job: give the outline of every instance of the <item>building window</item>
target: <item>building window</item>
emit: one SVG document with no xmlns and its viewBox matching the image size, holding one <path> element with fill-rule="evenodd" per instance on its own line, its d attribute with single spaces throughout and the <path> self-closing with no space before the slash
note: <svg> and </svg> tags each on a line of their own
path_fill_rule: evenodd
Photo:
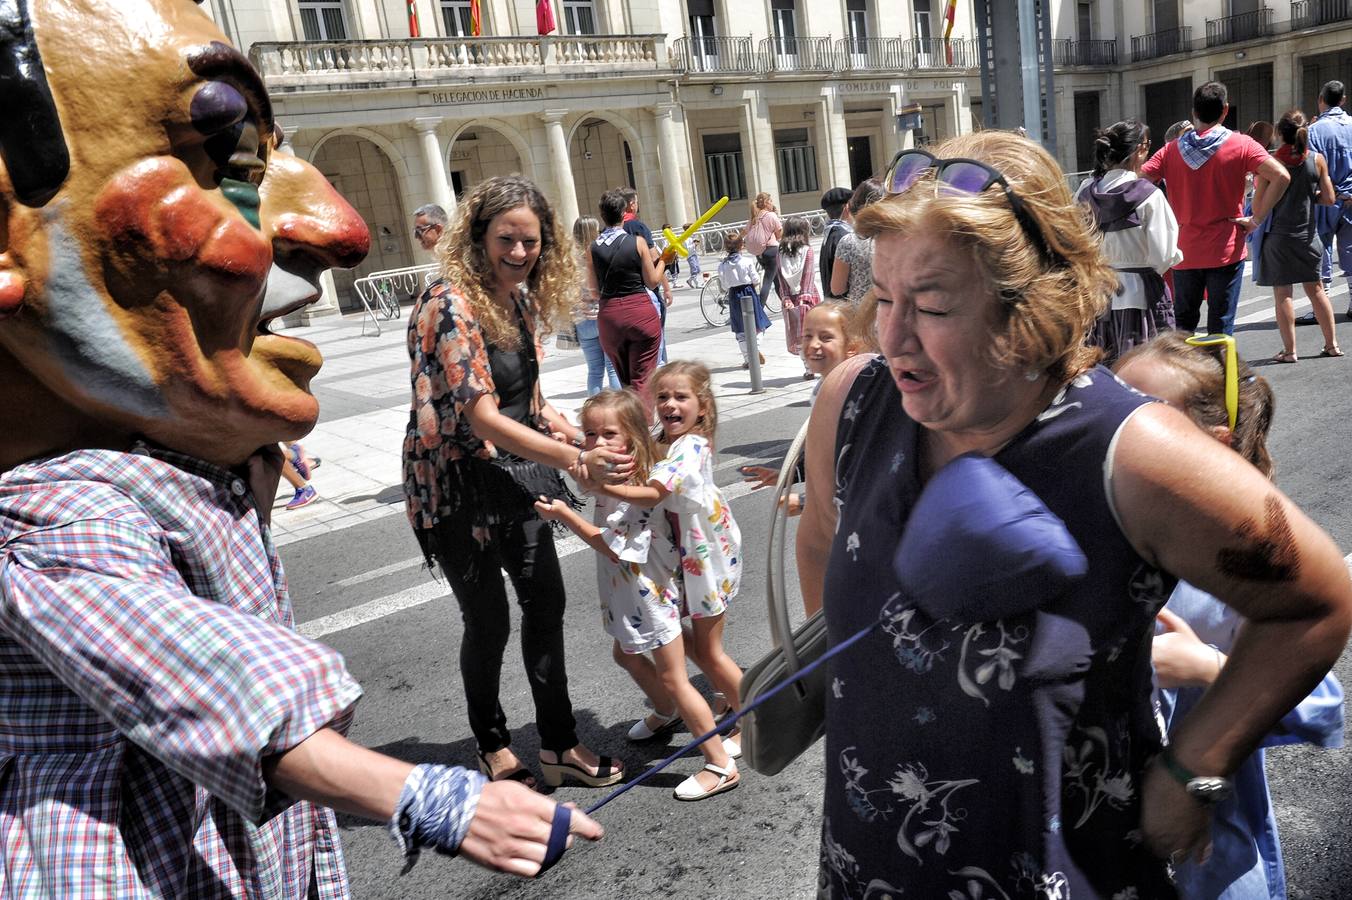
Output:
<svg viewBox="0 0 1352 900">
<path fill-rule="evenodd" d="M 914 0 L 913 16 L 915 37 L 921 41 L 926 42 L 930 41 L 932 37 L 930 0 Z"/>
<path fill-rule="evenodd" d="M 731 200 L 746 199 L 745 177 L 740 134 L 705 134 L 702 139 L 709 189 L 709 200 L 711 204 L 726 195 Z"/>
<path fill-rule="evenodd" d="M 324 41 L 347 40 L 348 35 L 343 7 L 341 0 L 299 0 L 299 10 L 305 40 Z"/>
<path fill-rule="evenodd" d="M 631 148 L 627 140 L 623 140 L 623 154 L 626 170 L 628 187 L 632 188 L 636 188 L 636 183 L 632 152 Z"/>
<path fill-rule="evenodd" d="M 1093 4 L 1089 2 L 1079 2 L 1077 5 L 1078 39 L 1083 42 L 1093 40 Z"/>
<path fill-rule="evenodd" d="M 441 0 L 441 11 L 445 35 L 451 37 L 472 37 L 471 0 Z"/>
<path fill-rule="evenodd" d="M 780 194 L 816 192 L 819 185 L 814 147 L 809 144 L 808 128 L 778 130 L 774 132 L 779 189 Z"/>
<path fill-rule="evenodd" d="M 867 54 L 867 42 L 869 35 L 869 31 L 867 19 L 867 0 L 847 0 L 846 5 L 848 39 L 850 43 L 852 53 L 862 55 Z"/>
<path fill-rule="evenodd" d="M 566 33 L 577 35 L 592 35 L 597 34 L 595 9 L 592 0 L 563 0 L 563 8 Z"/>
<path fill-rule="evenodd" d="M 713 0 L 688 0 L 691 43 L 695 57 L 717 57 L 716 33 Z"/>
<path fill-rule="evenodd" d="M 776 53 L 780 56 L 792 56 L 797 55 L 798 51 L 796 39 L 796 21 L 795 12 L 796 0 L 771 0 L 771 7 Z"/>
<path fill-rule="evenodd" d="M 1178 0 L 1151 0 L 1150 6 L 1152 14 L 1152 29 L 1155 33 L 1174 30 L 1179 27 Z"/>
</svg>

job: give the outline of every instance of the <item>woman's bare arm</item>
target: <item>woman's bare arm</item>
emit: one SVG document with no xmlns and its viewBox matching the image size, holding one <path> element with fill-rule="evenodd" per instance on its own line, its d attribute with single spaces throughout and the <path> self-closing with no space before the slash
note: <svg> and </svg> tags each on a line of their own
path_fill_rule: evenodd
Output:
<svg viewBox="0 0 1352 900">
<path fill-rule="evenodd" d="M 664 255 L 654 255 L 644 238 L 636 235 L 635 239 L 637 245 L 644 283 L 650 289 L 657 290 L 663 281 L 666 264 Z"/>
<path fill-rule="evenodd" d="M 464 408 L 476 437 L 524 458 L 578 475 L 578 465 L 590 471 L 601 472 L 606 462 L 613 462 L 616 467 L 605 475 L 606 481 L 616 479 L 623 483 L 632 471 L 632 458 L 599 447 L 583 452 L 572 446 L 555 440 L 501 413 L 492 394 L 482 394 Z"/>
<path fill-rule="evenodd" d="M 844 296 L 848 290 L 850 267 L 849 263 L 838 255 L 833 262 L 830 285 L 830 291 L 835 297 Z"/>
</svg>

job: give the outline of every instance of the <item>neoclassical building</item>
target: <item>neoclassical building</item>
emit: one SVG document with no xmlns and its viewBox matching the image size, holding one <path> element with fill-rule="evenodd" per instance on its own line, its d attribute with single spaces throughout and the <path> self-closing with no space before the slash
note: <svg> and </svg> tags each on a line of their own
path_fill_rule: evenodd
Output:
<svg viewBox="0 0 1352 900">
<path fill-rule="evenodd" d="M 343 309 L 358 303 L 349 286 L 355 276 L 427 261 L 410 235 L 411 211 L 427 201 L 453 208 L 458 195 L 492 175 L 522 171 L 546 189 L 566 222 L 593 211 L 604 189 L 626 183 L 640 191 L 643 218 L 653 225 L 687 223 L 723 193 L 734 199 L 720 221 L 744 220 L 747 198 L 766 190 L 786 212 L 817 208 L 821 192 L 834 185 L 851 186 L 885 166 L 895 150 L 983 127 L 983 93 L 1000 97 L 1000 84 L 981 77 L 982 34 L 991 35 L 988 3 L 1029 3 L 1025 0 L 959 0 L 951 44 L 942 42 L 944 0 L 551 0 L 558 29 L 545 37 L 537 33 L 535 0 L 480 0 L 480 36 L 472 35 L 471 0 L 205 0 L 204 7 L 263 74 L 292 149 L 328 175 L 371 225 L 372 253 L 357 271 L 337 274 L 334 294 Z M 1238 128 L 1298 104 L 1312 110 L 1319 83 L 1336 76 L 1352 81 L 1352 0 L 1033 0 L 1029 5 L 1050 27 L 1039 51 L 1054 71 L 1052 95 L 1042 97 L 1041 134 L 1068 172 L 1088 168 L 1094 127 L 1136 114 L 1158 129 L 1187 116 L 1193 87 L 1215 77 L 1230 84 Z"/>
</svg>

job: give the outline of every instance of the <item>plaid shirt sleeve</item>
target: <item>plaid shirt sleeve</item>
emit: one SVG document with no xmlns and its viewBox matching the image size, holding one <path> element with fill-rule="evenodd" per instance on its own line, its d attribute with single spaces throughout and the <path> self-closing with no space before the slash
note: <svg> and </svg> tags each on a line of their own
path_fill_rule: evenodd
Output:
<svg viewBox="0 0 1352 900">
<path fill-rule="evenodd" d="M 35 529 L 4 545 L 0 560 L 0 626 L 32 653 L 66 686 L 138 746 L 257 825 L 291 801 L 270 791 L 262 776 L 262 758 L 293 747 L 324 726 L 344 723 L 361 692 L 338 654 L 279 625 L 192 593 L 151 521 L 123 516 L 72 520 L 54 527 Z"/>
</svg>

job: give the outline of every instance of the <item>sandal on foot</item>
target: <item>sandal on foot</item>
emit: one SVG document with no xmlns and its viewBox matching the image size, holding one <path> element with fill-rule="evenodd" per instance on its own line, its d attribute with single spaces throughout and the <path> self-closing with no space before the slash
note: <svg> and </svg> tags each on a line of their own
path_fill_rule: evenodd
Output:
<svg viewBox="0 0 1352 900">
<path fill-rule="evenodd" d="M 742 754 L 742 749 L 739 743 L 731 737 L 723 737 L 722 742 L 723 748 L 730 758 L 735 759 L 741 758 Z"/>
<path fill-rule="evenodd" d="M 1299 357 L 1295 351 L 1282 351 L 1272 357 L 1272 362 L 1276 363 L 1285 364 L 1294 363 L 1298 362 Z"/>
<path fill-rule="evenodd" d="M 1324 347 L 1321 351 L 1319 355 L 1321 357 L 1336 358 L 1345 356 L 1344 352 L 1336 345 L 1332 347 Z"/>
<path fill-rule="evenodd" d="M 682 720 L 678 711 L 666 716 L 654 711 L 638 721 L 628 732 L 627 736 L 630 741 L 644 741 L 653 739 L 670 733 L 680 726 Z"/>
<path fill-rule="evenodd" d="M 533 790 L 537 787 L 534 774 L 526 767 L 522 765 L 515 769 L 494 775 L 486 753 L 476 750 L 480 772 L 493 781 L 517 781 Z"/>
<path fill-rule="evenodd" d="M 718 776 L 718 781 L 712 789 L 706 789 L 693 775 L 684 780 L 674 791 L 673 796 L 679 801 L 698 801 L 735 788 L 740 784 L 740 777 L 735 763 L 731 761 L 725 769 L 708 762 L 702 769 Z"/>
<path fill-rule="evenodd" d="M 590 787 L 606 787 L 621 781 L 624 777 L 623 763 L 608 756 L 600 755 L 595 773 L 582 766 L 574 763 L 564 762 L 561 754 L 556 753 L 556 762 L 551 763 L 544 760 L 542 754 L 540 761 L 545 783 L 551 787 L 560 787 L 566 779 L 572 779 Z"/>
</svg>

